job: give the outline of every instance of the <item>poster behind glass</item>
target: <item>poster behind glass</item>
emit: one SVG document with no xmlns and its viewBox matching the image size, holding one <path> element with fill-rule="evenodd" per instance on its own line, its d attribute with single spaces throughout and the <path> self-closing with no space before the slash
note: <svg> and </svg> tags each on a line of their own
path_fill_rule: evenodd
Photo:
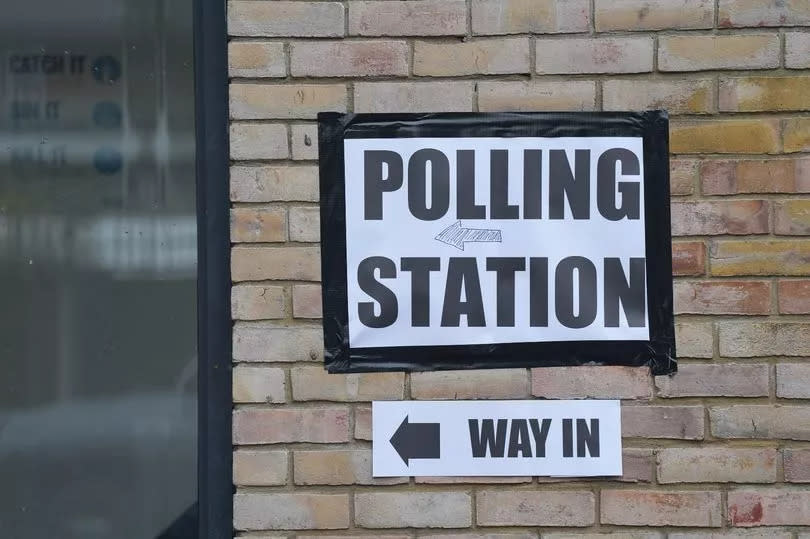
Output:
<svg viewBox="0 0 810 539">
<path fill-rule="evenodd" d="M 0 318 L 0 470 L 0 530 L 15 539 L 58 537 L 66 539 L 196 537 L 196 385 L 196 241 L 191 0 L 29 0 L 19 3 L 0 20 L 0 282 L 3 300 Z"/>
</svg>

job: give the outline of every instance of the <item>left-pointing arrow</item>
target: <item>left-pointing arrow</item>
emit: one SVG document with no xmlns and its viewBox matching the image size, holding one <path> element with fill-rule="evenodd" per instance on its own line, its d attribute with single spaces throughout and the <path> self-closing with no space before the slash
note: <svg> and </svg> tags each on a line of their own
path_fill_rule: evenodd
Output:
<svg viewBox="0 0 810 539">
<path fill-rule="evenodd" d="M 407 415 L 389 441 L 407 466 L 410 459 L 418 458 L 425 459 L 440 459 L 440 423 L 409 423 Z"/>
</svg>

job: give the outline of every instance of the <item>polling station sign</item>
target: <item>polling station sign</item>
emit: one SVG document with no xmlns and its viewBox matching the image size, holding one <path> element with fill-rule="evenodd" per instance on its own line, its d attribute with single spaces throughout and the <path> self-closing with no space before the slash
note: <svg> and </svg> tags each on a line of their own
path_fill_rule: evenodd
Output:
<svg viewBox="0 0 810 539">
<path fill-rule="evenodd" d="M 372 404 L 373 477 L 424 476 L 555 476 L 559 477 L 622 476 L 620 402 L 616 401 L 555 401 L 525 400 L 519 401 L 376 401 Z"/>
<path fill-rule="evenodd" d="M 319 114 L 323 310 L 326 365 L 331 372 L 481 368 L 594 364 L 650 365 L 656 374 L 675 371 L 669 202 L 667 113 L 653 111 L 640 113 L 356 114 Z"/>
</svg>

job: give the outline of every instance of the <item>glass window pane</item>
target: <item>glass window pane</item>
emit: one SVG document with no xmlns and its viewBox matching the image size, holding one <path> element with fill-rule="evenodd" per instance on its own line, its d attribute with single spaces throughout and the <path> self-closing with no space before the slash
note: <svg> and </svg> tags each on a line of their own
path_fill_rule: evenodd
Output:
<svg viewBox="0 0 810 539">
<path fill-rule="evenodd" d="M 16 538 L 108 538 L 196 537 L 197 468 L 196 241 L 192 42 L 192 0 L 24 0 L 0 18 L 0 289 L 4 303 L 0 315 L 0 460 L 0 535 Z"/>
</svg>

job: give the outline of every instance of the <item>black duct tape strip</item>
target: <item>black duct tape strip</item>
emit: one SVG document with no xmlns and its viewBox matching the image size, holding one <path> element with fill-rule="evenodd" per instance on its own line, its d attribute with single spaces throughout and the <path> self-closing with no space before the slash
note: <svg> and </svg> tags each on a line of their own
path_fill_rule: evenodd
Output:
<svg viewBox="0 0 810 539">
<path fill-rule="evenodd" d="M 638 112 L 560 113 L 466 113 L 356 114 L 322 113 L 318 115 L 319 137 L 323 312 L 325 364 L 329 372 L 412 371 L 592 365 L 650 366 L 654 375 L 674 373 L 677 369 L 674 331 L 668 147 L 668 114 L 664 111 Z M 345 139 L 404 138 L 410 137 L 643 137 L 647 289 L 650 341 L 599 341 L 500 343 L 467 345 L 352 348 L 349 341 L 348 320 L 344 148 Z"/>
</svg>

